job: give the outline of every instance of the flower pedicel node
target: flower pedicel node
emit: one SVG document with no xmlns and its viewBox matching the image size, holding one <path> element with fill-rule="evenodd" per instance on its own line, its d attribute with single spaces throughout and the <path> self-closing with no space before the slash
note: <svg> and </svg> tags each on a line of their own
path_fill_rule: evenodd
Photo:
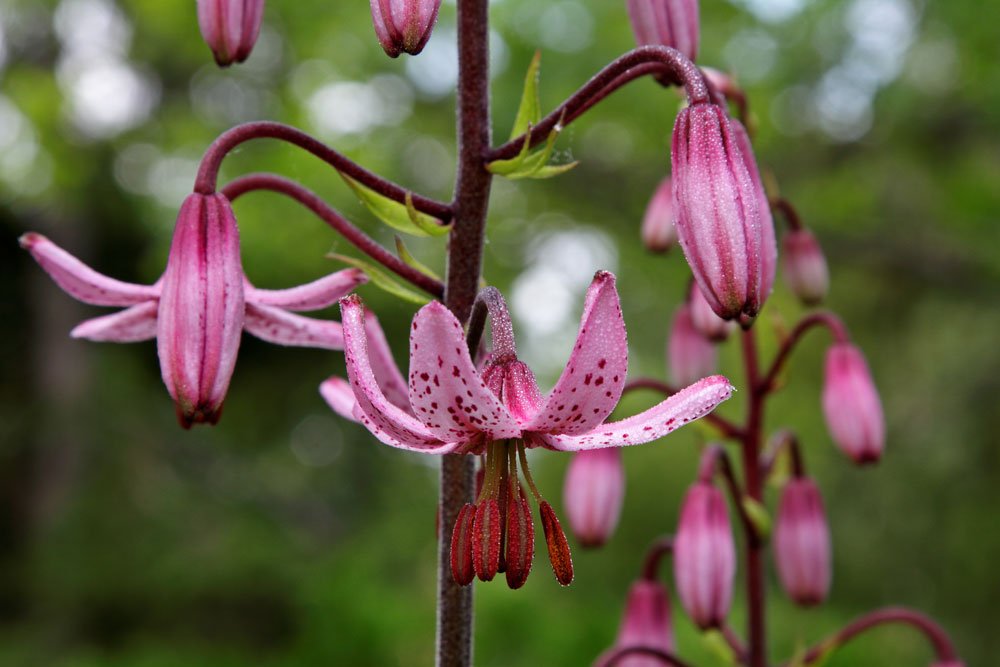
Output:
<svg viewBox="0 0 1000 667">
<path fill-rule="evenodd" d="M 338 377 L 326 381 L 320 391 L 337 412 L 360 421 L 380 441 L 394 447 L 430 454 L 462 453 L 485 456 L 485 481 L 476 502 L 464 507 L 453 530 L 452 569 L 457 582 L 468 585 L 475 576 L 487 581 L 503 570 L 512 589 L 522 586 L 531 568 L 533 529 L 526 495 L 521 486 L 517 465 L 539 509 L 551 563 L 558 581 L 567 586 L 574 574 L 567 541 L 554 511 L 537 490 L 527 464 L 526 449 L 536 447 L 565 451 L 582 451 L 650 442 L 708 413 L 733 393 L 729 381 L 720 375 L 702 379 L 646 411 L 622 421 L 604 423 L 622 395 L 627 368 L 626 333 L 613 274 L 599 271 L 589 287 L 577 339 L 566 367 L 549 396 L 542 397 L 529 368 L 517 358 L 509 315 L 500 292 L 487 287 L 480 297 L 490 314 L 493 350 L 480 371 L 472 361 L 461 324 L 445 306 L 435 301 L 423 307 L 413 319 L 410 340 L 410 365 L 407 404 L 392 400 L 377 377 L 400 374 L 377 369 L 388 361 L 382 340 L 369 338 L 364 306 L 356 295 L 341 300 L 349 386 Z"/>
</svg>

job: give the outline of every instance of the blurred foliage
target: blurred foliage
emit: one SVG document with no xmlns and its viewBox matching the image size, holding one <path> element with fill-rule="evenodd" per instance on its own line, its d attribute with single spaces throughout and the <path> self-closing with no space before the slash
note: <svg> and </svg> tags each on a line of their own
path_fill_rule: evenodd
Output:
<svg viewBox="0 0 1000 667">
<path fill-rule="evenodd" d="M 374 37 L 366 3 L 269 2 L 261 41 L 247 64 L 217 72 L 198 34 L 193 3 L 146 0 L 0 1 L 0 248 L 3 381 L 0 394 L 0 664 L 49 666 L 430 665 L 433 656 L 436 462 L 375 445 L 366 432 L 330 414 L 315 389 L 326 374 L 343 371 L 341 357 L 327 352 L 276 348 L 245 338 L 224 417 L 217 428 L 178 429 L 151 344 L 99 345 L 67 339 L 72 324 L 96 312 L 62 295 L 14 242 L 27 229 L 40 230 L 99 269 L 124 280 L 154 281 L 162 270 L 176 209 L 191 183 L 199 155 L 218 133 L 243 119 L 271 118 L 312 130 L 363 164 L 432 197 L 450 198 L 454 167 L 452 71 L 455 4 L 445 4 L 431 44 L 417 59 L 387 60 Z M 835 580 L 829 605 L 805 612 L 792 608 L 772 582 L 769 635 L 775 661 L 824 636 L 866 609 L 893 602 L 935 615 L 952 634 L 969 665 L 987 665 L 1000 650 L 997 635 L 997 416 L 1000 249 L 1000 80 L 996 65 L 996 8 L 969 0 L 932 3 L 915 0 L 703 1 L 703 63 L 736 69 L 747 86 L 758 127 L 757 155 L 823 242 L 833 272 L 830 307 L 840 313 L 869 358 L 885 402 L 890 435 L 886 457 L 877 468 L 857 470 L 831 446 L 818 411 L 824 333 L 812 334 L 796 354 L 783 390 L 768 408 L 769 427 L 795 427 L 826 499 L 835 541 Z M 616 270 L 630 332 L 632 374 L 662 377 L 666 324 L 689 279 L 681 255 L 648 256 L 638 243 L 638 219 L 668 164 L 669 131 L 679 100 L 650 81 L 640 81 L 613 96 L 561 134 L 557 162 L 581 161 L 576 170 L 552 180 L 495 183 L 486 259 L 486 278 L 510 293 L 522 346 L 546 386 L 567 356 L 587 275 L 600 267 Z M 528 586 L 512 593 L 500 582 L 477 586 L 476 655 L 481 666 L 586 665 L 613 641 L 626 586 L 637 575 L 646 544 L 670 529 L 708 429 L 692 426 L 661 444 L 627 451 L 628 493 L 616 539 L 599 553 L 576 549 L 577 581 L 559 589 L 540 554 Z M 496 137 L 508 136 L 531 56 L 542 49 L 541 107 L 547 111 L 632 42 L 623 2 L 505 0 L 494 3 L 495 53 L 493 92 Z M 255 193 L 237 203 L 247 272 L 262 287 L 290 285 L 333 270 L 326 253 L 350 248 L 290 201 Z M 260 140 L 242 148 L 224 163 L 223 177 L 271 169 L 313 187 L 389 247 L 393 240 L 327 167 L 289 147 Z M 910 630 L 885 628 L 837 653 L 829 665 L 927 665 L 931 652 Z M 414 309 L 368 286 L 362 289 L 403 357 L 406 325 Z M 780 284 L 760 323 L 764 354 L 802 312 Z M 566 457 L 543 451 L 533 458 L 540 489 L 559 507 Z M 712 652 L 677 610 L 678 645 L 694 664 L 713 665 Z M 420 261 L 442 270 L 442 240 L 407 242 Z M 740 385 L 739 354 L 731 342 L 722 351 L 723 368 Z M 621 412 L 643 409 L 655 397 L 636 394 Z M 552 285 L 552 265 L 572 277 Z M 738 598 L 732 625 L 745 625 Z M 721 412 L 739 415 L 739 396 Z"/>
</svg>

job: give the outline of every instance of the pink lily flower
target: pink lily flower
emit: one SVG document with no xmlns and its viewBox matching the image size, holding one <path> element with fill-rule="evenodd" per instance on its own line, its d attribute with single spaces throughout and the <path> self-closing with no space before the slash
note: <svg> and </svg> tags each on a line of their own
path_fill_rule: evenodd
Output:
<svg viewBox="0 0 1000 667">
<path fill-rule="evenodd" d="M 540 497 L 527 468 L 526 448 L 542 447 L 562 451 L 583 451 L 651 442 L 702 416 L 730 397 L 733 388 L 724 376 L 712 376 L 699 381 L 644 412 L 622 421 L 604 423 L 621 397 L 627 370 L 626 333 L 613 274 L 599 271 L 588 291 L 577 339 L 567 365 L 552 391 L 543 398 L 530 369 L 517 359 L 511 323 L 503 300 L 498 291 L 487 288 L 480 298 L 488 307 L 492 326 L 493 352 L 480 371 L 472 361 L 461 324 L 443 304 L 434 301 L 420 309 L 412 321 L 410 340 L 410 367 L 406 405 L 398 397 L 398 371 L 385 371 L 387 350 L 378 336 L 371 336 L 362 301 L 354 295 L 340 300 L 349 384 L 334 378 L 323 384 L 322 393 L 338 413 L 352 415 L 383 443 L 393 447 L 430 454 L 463 453 L 487 456 L 485 483 L 476 504 L 468 506 L 456 526 L 454 543 L 472 552 L 472 570 L 467 553 L 453 554 L 453 570 L 459 583 L 470 583 L 472 571 L 485 581 L 506 567 L 508 559 L 500 546 L 511 546 L 510 525 L 520 530 L 524 504 L 517 473 L 518 459 L 527 485 L 538 503 L 550 556 L 558 580 L 565 585 L 573 578 L 566 538 L 550 505 Z M 394 378 L 387 386 L 379 376 Z M 514 581 L 524 583 L 520 571 Z"/>
<path fill-rule="evenodd" d="M 227 199 L 220 194 L 190 194 L 179 213 L 165 273 L 152 286 L 123 282 L 98 273 L 39 233 L 25 233 L 19 242 L 62 289 L 79 300 L 92 305 L 124 307 L 122 311 L 84 321 L 72 330 L 71 337 L 97 341 L 136 342 L 156 338 L 163 380 L 175 402 L 180 423 L 187 429 L 194 423 L 217 423 L 234 367 L 242 331 L 279 345 L 343 349 L 343 335 L 340 323 L 303 317 L 288 311 L 308 311 L 327 307 L 368 279 L 357 269 L 342 270 L 307 284 L 285 290 L 259 290 L 246 279 L 241 266 L 237 223 Z"/>
</svg>

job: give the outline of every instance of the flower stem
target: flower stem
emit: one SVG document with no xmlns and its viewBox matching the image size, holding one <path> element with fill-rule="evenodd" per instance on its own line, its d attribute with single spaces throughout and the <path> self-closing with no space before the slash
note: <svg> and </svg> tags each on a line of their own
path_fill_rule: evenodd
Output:
<svg viewBox="0 0 1000 667">
<path fill-rule="evenodd" d="M 478 289 L 481 274 L 484 233 L 492 178 L 485 166 L 484 158 L 491 142 L 488 65 L 489 57 L 488 0 L 459 0 L 457 9 L 459 66 L 457 113 L 458 172 L 453 203 L 450 207 L 454 225 L 449 237 L 446 277 L 445 304 L 462 323 L 469 319 Z M 462 506 L 472 499 L 474 457 L 462 455 L 444 455 L 441 467 L 439 509 L 442 520 L 439 545 L 436 662 L 437 667 L 469 667 L 472 663 L 472 636 L 473 614 L 472 586 L 461 587 L 454 581 L 450 567 L 450 531 Z"/>
<path fill-rule="evenodd" d="M 823 311 L 811 314 L 800 320 L 792 331 L 783 342 L 769 369 L 762 379 L 755 377 L 755 384 L 750 385 L 755 393 L 769 393 L 774 389 L 777 378 L 790 355 L 802 337 L 811 329 L 818 326 L 824 326 L 829 329 L 836 342 L 840 343 L 849 342 L 849 335 L 846 328 L 840 319 L 832 313 Z"/>
<path fill-rule="evenodd" d="M 760 460 L 761 454 L 764 401 L 767 393 L 760 390 L 758 357 L 754 329 L 741 331 L 741 339 L 747 386 L 751 388 L 750 392 L 746 424 L 743 430 L 743 460 L 745 489 L 748 496 L 761 503 L 763 499 L 763 482 Z M 766 596 L 764 562 L 764 541 L 757 538 L 751 526 L 745 524 L 746 536 L 746 568 L 748 615 L 748 651 L 749 667 L 767 667 L 766 634 Z"/>
</svg>

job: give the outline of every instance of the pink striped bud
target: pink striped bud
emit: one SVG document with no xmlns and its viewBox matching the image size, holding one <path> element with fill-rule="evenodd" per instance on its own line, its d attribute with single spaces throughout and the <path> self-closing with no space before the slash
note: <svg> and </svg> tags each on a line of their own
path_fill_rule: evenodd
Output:
<svg viewBox="0 0 1000 667">
<path fill-rule="evenodd" d="M 736 564 L 735 547 L 724 496 L 721 491 L 709 483 L 697 482 L 690 487 L 684 499 L 674 545 L 674 566 L 675 584 L 683 606 L 693 621 L 702 629 L 721 626 L 730 608 Z"/>
<path fill-rule="evenodd" d="M 818 604 L 826 598 L 831 581 L 831 551 L 829 531 L 819 490 L 813 481 L 806 476 L 790 480 L 783 489 L 779 503 L 775 533 L 775 557 L 782 586 L 790 598 L 800 605 L 807 606 Z"/>
<path fill-rule="evenodd" d="M 648 45 L 661 45 L 675 48 L 690 60 L 695 60 L 697 54 L 699 38 L 699 12 L 697 0 L 628 0 L 627 7 L 636 42 L 639 46 Z"/>
<path fill-rule="evenodd" d="M 829 276 L 826 260 L 821 247 L 815 237 L 809 230 L 803 228 L 790 230 L 782 239 L 782 270 L 785 281 L 791 291 L 806 305 L 816 305 L 826 297 L 829 285 Z"/>
<path fill-rule="evenodd" d="M 881 402 L 863 354 L 852 344 L 844 342 L 832 345 L 827 351 L 822 402 L 828 429 L 832 438 L 839 447 L 858 464 L 874 463 L 880 458 L 884 448 L 885 426 Z"/>
<path fill-rule="evenodd" d="M 385 52 L 394 59 L 404 52 L 414 55 L 419 54 L 428 41 L 442 0 L 370 0 L 371 13 L 376 34 Z"/>
<path fill-rule="evenodd" d="M 162 377 L 175 403 L 181 424 L 187 428 L 194 423 L 217 423 L 237 357 L 244 320 L 244 275 L 241 267 L 238 228 L 228 200 L 221 194 L 192 194 L 184 201 L 178 216 L 158 306 L 157 341 Z"/>
<path fill-rule="evenodd" d="M 674 648 L 668 593 L 664 586 L 656 581 L 643 579 L 633 583 L 629 591 L 624 613 L 615 643 L 614 650 L 639 646 L 652 648 L 667 652 L 673 652 Z M 619 667 L 659 667 L 662 663 L 659 659 L 638 655 L 630 655 L 614 663 Z"/>
<path fill-rule="evenodd" d="M 564 486 L 564 505 L 571 529 L 578 540 L 584 547 L 595 547 L 603 545 L 613 534 L 618 522 L 624 497 L 625 482 L 621 451 L 618 447 L 581 451 L 574 454 L 567 470 Z"/>
<path fill-rule="evenodd" d="M 667 351 L 668 368 L 673 385 L 686 386 L 715 373 L 717 364 L 717 349 L 693 324 L 690 305 L 684 302 L 675 313 L 668 338 Z"/>
<path fill-rule="evenodd" d="M 218 65 L 224 67 L 244 61 L 249 55 L 258 37 L 260 31 L 264 7 L 264 0 L 197 0 L 197 7 L 199 25 L 203 38 L 212 51 Z"/>
<path fill-rule="evenodd" d="M 721 342 L 727 339 L 736 326 L 735 322 L 723 319 L 716 315 L 702 293 L 700 288 L 695 282 L 691 287 L 688 301 L 690 308 L 692 324 L 702 335 L 714 342 Z"/>
<path fill-rule="evenodd" d="M 676 243 L 677 237 L 674 216 L 672 180 L 667 176 L 660 183 L 646 208 L 642 223 L 641 232 L 642 241 L 647 249 L 652 252 L 661 253 L 668 251 Z"/>
<path fill-rule="evenodd" d="M 767 235 L 762 233 L 761 192 L 747 168 L 754 163 L 752 155 L 744 156 L 737 131 L 723 109 L 716 105 L 703 103 L 682 109 L 674 126 L 672 145 L 672 173 L 678 237 L 688 263 L 706 299 L 717 314 L 726 320 L 741 316 L 754 317 L 762 305 L 762 296 L 771 286 L 765 279 L 767 267 L 762 255 L 762 242 Z"/>
</svg>

